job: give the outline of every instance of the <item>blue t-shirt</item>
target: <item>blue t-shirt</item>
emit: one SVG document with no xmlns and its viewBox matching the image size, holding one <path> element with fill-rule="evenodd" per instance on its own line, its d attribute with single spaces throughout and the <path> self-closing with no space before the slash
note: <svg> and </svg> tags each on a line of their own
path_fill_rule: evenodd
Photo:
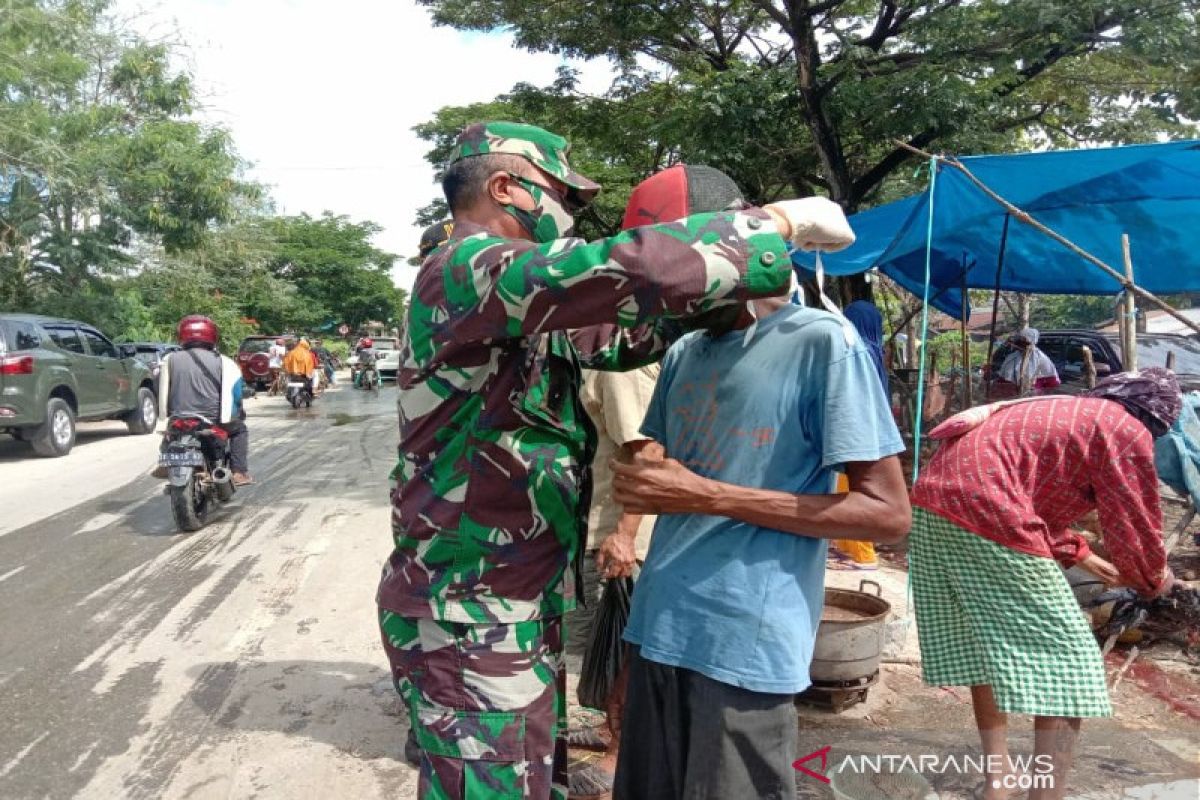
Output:
<svg viewBox="0 0 1200 800">
<path fill-rule="evenodd" d="M 868 352 L 845 321 L 825 311 L 788 306 L 763 319 L 746 347 L 742 330 L 715 339 L 696 332 L 678 341 L 667 354 L 642 431 L 696 473 L 727 483 L 799 494 L 828 494 L 834 490 L 837 468 L 847 462 L 877 460 L 904 450 Z M 809 666 L 823 602 L 826 541 L 759 527 L 723 517 L 671 513 L 659 517 L 636 589 L 625 636 L 647 660 L 697 671 L 716 680 L 762 693 L 796 693 L 809 686 Z"/>
</svg>

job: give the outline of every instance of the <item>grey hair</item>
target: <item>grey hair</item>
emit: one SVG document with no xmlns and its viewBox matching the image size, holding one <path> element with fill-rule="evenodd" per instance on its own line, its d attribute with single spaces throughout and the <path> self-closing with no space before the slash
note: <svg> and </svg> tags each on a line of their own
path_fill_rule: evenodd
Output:
<svg viewBox="0 0 1200 800">
<path fill-rule="evenodd" d="M 484 192 L 487 179 L 497 171 L 506 171 L 520 175 L 529 173 L 529 162 L 521 156 L 504 153 L 491 153 L 463 158 L 449 165 L 444 174 L 442 181 L 442 188 L 451 212 L 456 213 L 468 208 L 481 199 Z"/>
</svg>

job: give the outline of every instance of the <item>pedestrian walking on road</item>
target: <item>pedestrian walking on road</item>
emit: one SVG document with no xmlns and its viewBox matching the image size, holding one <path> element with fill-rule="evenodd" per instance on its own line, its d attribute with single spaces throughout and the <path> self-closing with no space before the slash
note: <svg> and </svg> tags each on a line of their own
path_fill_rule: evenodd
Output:
<svg viewBox="0 0 1200 800">
<path fill-rule="evenodd" d="M 422 264 L 412 291 L 399 369 L 400 471 L 394 511 L 399 527 L 377 594 L 383 643 L 421 748 L 420 798 L 565 798 L 567 756 L 562 615 L 576 603 L 578 562 L 585 540 L 595 436 L 578 399 L 580 368 L 620 369 L 654 361 L 669 345 L 658 320 L 787 292 L 792 276 L 786 241 L 805 246 L 847 237 L 845 218 L 833 204 L 794 200 L 768 207 L 694 216 L 684 221 L 640 227 L 592 244 L 572 237 L 574 217 L 601 188 L 570 168 L 566 139 L 530 125 L 492 121 L 469 126 L 454 144 L 442 183 L 455 224 L 451 238 Z"/>
</svg>

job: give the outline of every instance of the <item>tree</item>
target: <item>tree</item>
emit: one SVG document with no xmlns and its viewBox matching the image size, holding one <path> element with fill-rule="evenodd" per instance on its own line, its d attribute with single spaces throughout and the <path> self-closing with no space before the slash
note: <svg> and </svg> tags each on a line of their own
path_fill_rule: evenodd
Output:
<svg viewBox="0 0 1200 800">
<path fill-rule="evenodd" d="M 272 275 L 294 285 L 302 301 L 319 313 L 327 324 L 343 322 L 355 328 L 370 320 L 389 322 L 399 318 L 405 294 L 392 283 L 389 273 L 398 256 L 375 248 L 369 240 L 382 229 L 373 222 L 351 222 L 347 217 L 325 212 L 319 219 L 306 214 L 265 220 L 265 228 L 276 240 L 276 249 L 271 261 Z"/>
<path fill-rule="evenodd" d="M 527 121 L 558 121 L 562 130 L 615 165 L 644 173 L 675 157 L 727 166 L 755 201 L 786 194 L 826 193 L 850 211 L 894 195 L 897 169 L 914 156 L 894 142 L 955 152 L 999 151 L 1037 143 L 1126 142 L 1194 131 L 1179 110 L 1197 107 L 1196 70 L 1191 67 L 1180 81 L 1179 66 L 1200 63 L 1195 26 L 1200 0 L 829 0 L 666 0 L 657 3 L 565 1 L 550 6 L 509 0 L 422 0 L 438 23 L 466 30 L 509 29 L 523 48 L 585 58 L 608 57 L 621 67 L 622 76 L 604 98 L 564 97 L 572 112 L 558 103 L 563 83 L 537 91 L 539 102 L 522 86 L 500 101 L 505 110 L 532 111 Z M 614 154 L 633 155 L 641 158 L 615 162 Z M 648 123 L 635 129 L 623 126 L 636 119 Z M 621 130 L 617 143 L 602 139 Z"/>
<path fill-rule="evenodd" d="M 8 0 L 0 21 L 0 244 L 0 302 L 5 307 L 29 308 L 47 302 L 66 308 L 101 277 L 118 273 L 131 262 L 127 249 L 139 238 L 157 243 L 171 253 L 199 247 L 210 224 L 232 219 L 238 202 L 256 191 L 238 180 L 239 162 L 224 131 L 194 121 L 190 79 L 170 70 L 168 49 L 140 40 L 105 17 L 107 0 Z"/>
</svg>

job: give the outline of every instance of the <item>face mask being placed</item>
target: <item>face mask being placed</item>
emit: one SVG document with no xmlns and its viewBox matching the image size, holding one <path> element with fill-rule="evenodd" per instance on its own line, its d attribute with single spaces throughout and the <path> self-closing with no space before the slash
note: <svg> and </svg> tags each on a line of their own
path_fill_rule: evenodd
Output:
<svg viewBox="0 0 1200 800">
<path fill-rule="evenodd" d="M 574 230 L 574 218 L 568 210 L 563 197 L 553 190 L 522 177 L 509 173 L 511 177 L 530 193 L 536 203 L 533 210 L 520 209 L 511 204 L 503 205 L 504 210 L 518 220 L 534 240 L 540 243 L 545 243 L 571 236 Z"/>
</svg>

